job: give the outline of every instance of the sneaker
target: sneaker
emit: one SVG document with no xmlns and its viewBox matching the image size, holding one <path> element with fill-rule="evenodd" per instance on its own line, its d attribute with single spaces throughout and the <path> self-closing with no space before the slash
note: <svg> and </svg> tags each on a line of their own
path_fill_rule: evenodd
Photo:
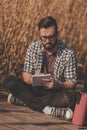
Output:
<svg viewBox="0 0 87 130">
<path fill-rule="evenodd" d="M 48 115 L 50 115 L 61 118 L 68 120 L 71 120 L 73 116 L 73 111 L 69 108 L 59 108 L 46 106 L 43 110 L 44 113 Z"/>
<path fill-rule="evenodd" d="M 8 102 L 9 103 L 17 105 L 20 105 L 25 106 L 24 102 L 14 96 L 10 93 L 8 96 L 7 100 Z"/>
</svg>

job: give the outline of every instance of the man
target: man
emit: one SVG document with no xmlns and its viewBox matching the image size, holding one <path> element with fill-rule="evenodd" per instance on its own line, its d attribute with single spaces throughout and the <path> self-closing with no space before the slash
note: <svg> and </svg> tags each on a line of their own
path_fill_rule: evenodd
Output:
<svg viewBox="0 0 87 130">
<path fill-rule="evenodd" d="M 53 17 L 49 16 L 48 17 L 42 18 L 39 23 L 38 26 L 40 34 L 40 40 L 29 45 L 26 55 L 25 60 L 23 74 L 23 78 L 24 82 L 19 79 L 12 76 L 10 76 L 6 77 L 2 84 L 2 85 L 5 89 L 11 93 L 8 97 L 9 102 L 14 104 L 14 101 L 16 104 L 16 99 L 19 99 L 23 101 L 22 103 L 31 108 L 38 111 L 43 112 L 46 114 L 61 117 L 65 119 L 71 119 L 73 114 L 73 110 L 75 105 L 76 99 L 75 85 L 77 81 L 77 74 L 76 59 L 74 54 L 73 51 L 63 44 L 63 42 L 59 40 L 57 40 L 57 35 L 58 33 L 56 20 Z M 32 75 L 34 75 L 38 74 L 39 75 L 43 73 L 44 74 L 50 73 L 52 78 L 48 79 L 43 79 L 42 82 L 42 86 L 33 87 L 32 84 Z"/>
</svg>

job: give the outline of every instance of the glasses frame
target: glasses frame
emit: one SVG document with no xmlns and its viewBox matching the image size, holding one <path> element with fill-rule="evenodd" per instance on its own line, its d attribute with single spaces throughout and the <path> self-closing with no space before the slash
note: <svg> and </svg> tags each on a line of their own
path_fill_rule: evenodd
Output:
<svg viewBox="0 0 87 130">
<path fill-rule="evenodd" d="M 56 36 L 56 34 L 48 36 L 40 36 L 41 41 L 46 42 L 48 38 L 50 41 L 53 41 Z"/>
</svg>

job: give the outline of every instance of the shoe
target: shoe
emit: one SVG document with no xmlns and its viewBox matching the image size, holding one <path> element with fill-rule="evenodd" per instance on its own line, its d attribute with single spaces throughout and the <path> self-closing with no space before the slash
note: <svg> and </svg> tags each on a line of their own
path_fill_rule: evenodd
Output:
<svg viewBox="0 0 87 130">
<path fill-rule="evenodd" d="M 67 120 L 71 120 L 73 116 L 73 111 L 69 108 L 59 108 L 46 106 L 43 110 L 44 113 L 48 115 L 50 115 L 61 118 Z"/>
<path fill-rule="evenodd" d="M 14 96 L 10 93 L 8 96 L 7 100 L 8 102 L 9 103 L 17 105 L 25 106 L 24 102 Z"/>
</svg>

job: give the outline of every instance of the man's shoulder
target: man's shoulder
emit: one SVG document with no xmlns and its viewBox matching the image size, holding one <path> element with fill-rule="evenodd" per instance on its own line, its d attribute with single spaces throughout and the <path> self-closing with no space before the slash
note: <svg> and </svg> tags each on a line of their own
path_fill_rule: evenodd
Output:
<svg viewBox="0 0 87 130">
<path fill-rule="evenodd" d="M 37 42 L 33 42 L 29 44 L 28 49 L 30 49 L 37 50 L 37 51 L 41 49 L 42 48 L 42 44 L 41 41 L 35 41 Z"/>
<path fill-rule="evenodd" d="M 65 53 L 72 54 L 70 53 L 74 54 L 74 51 L 67 45 L 61 40 L 58 40 L 57 44 L 60 51 L 64 52 Z"/>
<path fill-rule="evenodd" d="M 30 43 L 30 46 L 36 46 L 41 45 L 41 41 L 37 41 Z"/>
</svg>

